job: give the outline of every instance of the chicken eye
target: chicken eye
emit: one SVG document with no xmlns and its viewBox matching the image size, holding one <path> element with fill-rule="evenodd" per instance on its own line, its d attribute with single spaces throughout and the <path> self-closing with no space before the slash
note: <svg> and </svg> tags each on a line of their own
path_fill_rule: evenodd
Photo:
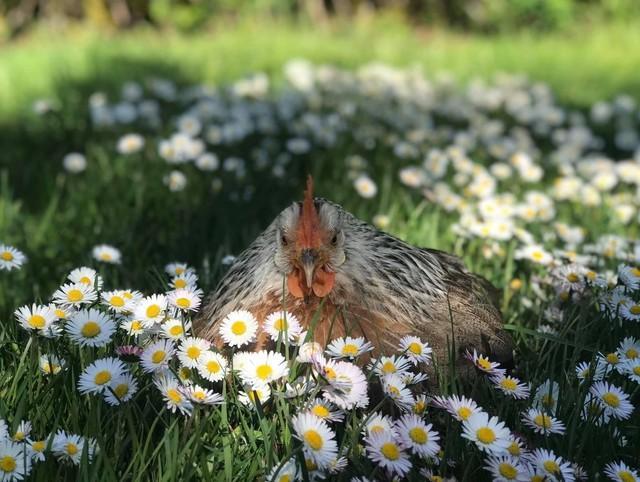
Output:
<svg viewBox="0 0 640 482">
<path fill-rule="evenodd" d="M 284 234 L 281 234 L 281 242 L 283 246 L 287 246 L 288 242 Z"/>
<path fill-rule="evenodd" d="M 336 244 L 337 246 L 338 238 L 338 233 L 335 233 L 331 241 L 331 244 L 335 246 Z"/>
</svg>

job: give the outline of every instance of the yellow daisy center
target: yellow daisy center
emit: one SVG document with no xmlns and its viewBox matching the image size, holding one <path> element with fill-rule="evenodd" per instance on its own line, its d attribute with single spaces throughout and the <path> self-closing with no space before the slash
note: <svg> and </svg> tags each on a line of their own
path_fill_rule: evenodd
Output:
<svg viewBox="0 0 640 482">
<path fill-rule="evenodd" d="M 206 396 L 206 394 L 201 390 L 196 390 L 192 392 L 192 396 L 197 399 L 200 400 L 204 400 Z"/>
<path fill-rule="evenodd" d="M 389 460 L 394 461 L 400 458 L 400 454 L 399 450 L 395 443 L 387 442 L 382 445 L 380 450 L 383 455 Z"/>
<path fill-rule="evenodd" d="M 32 327 L 37 329 L 41 329 L 45 326 L 46 322 L 45 318 L 42 316 L 38 314 L 33 314 L 28 320 L 28 324 Z"/>
<path fill-rule="evenodd" d="M 82 291 L 78 289 L 72 289 L 68 292 L 67 296 L 68 300 L 72 302 L 82 301 L 84 297 Z"/>
<path fill-rule="evenodd" d="M 138 331 L 142 330 L 142 325 L 140 321 L 138 320 L 133 320 L 131 326 L 131 331 Z"/>
<path fill-rule="evenodd" d="M 55 315 L 59 318 L 60 318 L 64 319 L 66 316 L 66 312 L 63 310 L 59 308 L 57 308 L 53 311 L 55 311 Z"/>
<path fill-rule="evenodd" d="M 534 423 L 538 426 L 542 428 L 547 429 L 551 428 L 552 424 L 551 418 L 547 415 L 543 414 L 538 414 L 534 419 Z"/>
<path fill-rule="evenodd" d="M 13 438 L 15 442 L 16 441 L 19 442 L 24 440 L 26 438 L 26 434 L 23 432 L 20 431 L 16 432 Z"/>
<path fill-rule="evenodd" d="M 479 357 L 477 361 L 477 363 L 480 368 L 484 370 L 490 370 L 491 368 L 491 364 L 488 358 L 483 357 Z"/>
<path fill-rule="evenodd" d="M 86 285 L 91 285 L 93 284 L 91 278 L 90 278 L 87 276 L 82 276 L 84 277 L 80 278 L 79 282 Z"/>
<path fill-rule="evenodd" d="M 422 354 L 422 345 L 416 342 L 411 342 L 408 347 L 408 351 L 416 355 L 418 355 Z"/>
<path fill-rule="evenodd" d="M 640 305 L 634 305 L 630 307 L 630 312 L 635 315 L 636 315 L 640 314 Z"/>
<path fill-rule="evenodd" d="M 639 376 L 640 376 L 640 365 L 638 365 L 634 367 L 633 370 L 634 375 Z"/>
<path fill-rule="evenodd" d="M 97 322 L 93 321 L 87 321 L 83 326 L 81 330 L 81 334 L 86 338 L 93 338 L 97 336 L 101 333 L 101 326 Z"/>
<path fill-rule="evenodd" d="M 318 404 L 319 405 L 315 405 L 312 409 L 312 413 L 321 418 L 325 418 L 329 416 L 330 412 L 325 406 Z"/>
<path fill-rule="evenodd" d="M 291 478 L 289 474 L 285 474 L 283 475 L 278 477 L 278 482 L 291 482 Z"/>
<path fill-rule="evenodd" d="M 501 476 L 509 480 L 514 480 L 518 474 L 518 473 L 517 469 L 512 465 L 504 462 L 499 464 L 498 469 Z"/>
<path fill-rule="evenodd" d="M 107 383 L 111 380 L 112 376 L 110 372 L 107 370 L 102 370 L 95 375 L 94 382 L 98 385 L 103 385 Z"/>
<path fill-rule="evenodd" d="M 179 403 L 182 401 L 182 397 L 179 392 L 175 389 L 171 388 L 167 390 L 166 394 L 169 399 L 173 402 L 175 403 Z"/>
<path fill-rule="evenodd" d="M 637 358 L 640 354 L 638 352 L 635 348 L 629 348 L 625 353 L 625 354 L 629 359 L 633 359 Z"/>
<path fill-rule="evenodd" d="M 8 251 L 5 251 L 1 253 L 0 256 L 4 261 L 11 261 L 15 258 L 14 257 L 12 253 Z"/>
<path fill-rule="evenodd" d="M 179 308 L 186 309 L 191 307 L 191 302 L 188 298 L 184 297 L 181 297 L 176 299 L 176 304 Z"/>
<path fill-rule="evenodd" d="M 387 374 L 392 373 L 396 373 L 397 369 L 395 365 L 391 360 L 387 360 L 382 366 L 382 371 Z"/>
<path fill-rule="evenodd" d="M 555 404 L 555 400 L 553 396 L 549 394 L 547 394 L 543 396 L 541 400 L 543 405 L 547 407 L 550 407 L 554 405 Z"/>
<path fill-rule="evenodd" d="M 164 361 L 166 357 L 166 352 L 162 350 L 158 350 L 152 354 L 151 359 L 153 363 L 158 364 Z"/>
<path fill-rule="evenodd" d="M 579 277 L 576 273 L 570 272 L 572 273 L 567 274 L 566 278 L 570 283 L 574 283 L 578 282 L 580 278 Z"/>
<path fill-rule="evenodd" d="M 515 442 L 511 442 L 510 446 L 508 447 L 508 451 L 510 454 L 511 455 L 515 456 L 519 456 L 521 452 L 519 445 Z"/>
<path fill-rule="evenodd" d="M 287 321 L 283 318 L 279 318 L 274 322 L 273 326 L 275 330 L 279 331 L 283 331 L 287 330 L 288 326 Z"/>
<path fill-rule="evenodd" d="M 68 442 L 65 447 L 66 451 L 68 455 L 72 456 L 78 453 L 79 449 L 77 445 L 71 442 Z"/>
<path fill-rule="evenodd" d="M 267 364 L 262 364 L 256 368 L 256 375 L 259 379 L 264 380 L 268 379 L 272 374 L 273 370 L 271 366 Z"/>
<path fill-rule="evenodd" d="M 631 269 L 631 274 L 636 277 L 640 277 L 640 268 L 636 267 L 635 267 Z"/>
<path fill-rule="evenodd" d="M 115 394 L 116 394 L 119 399 L 123 399 L 128 393 L 129 391 L 129 387 L 127 383 L 122 383 L 117 385 L 114 389 Z"/>
<path fill-rule="evenodd" d="M 485 444 L 491 444 L 496 440 L 496 436 L 494 432 L 491 428 L 487 427 L 481 427 L 476 431 L 476 435 L 479 441 Z"/>
<path fill-rule="evenodd" d="M 109 261 L 113 258 L 112 257 L 109 253 L 105 252 L 104 252 L 99 255 L 100 259 L 104 261 Z"/>
<path fill-rule="evenodd" d="M 219 372 L 221 368 L 220 364 L 216 361 L 214 360 L 210 360 L 206 365 L 207 371 L 210 373 L 214 374 Z"/>
<path fill-rule="evenodd" d="M 127 299 L 131 299 L 133 298 L 133 294 L 129 291 L 125 291 L 123 294 L 123 297 Z"/>
<path fill-rule="evenodd" d="M 540 251 L 533 251 L 531 255 L 532 259 L 536 261 L 541 261 L 544 257 L 544 253 L 543 253 Z"/>
<path fill-rule="evenodd" d="M 237 336 L 243 335 L 247 330 L 247 328 L 246 323 L 242 320 L 238 320 L 232 324 L 231 329 L 232 333 Z"/>
<path fill-rule="evenodd" d="M 590 270 L 586 272 L 585 276 L 591 281 L 595 280 L 597 276 L 597 273 L 593 271 Z"/>
<path fill-rule="evenodd" d="M 115 307 L 120 307 L 124 306 L 125 302 L 124 300 L 121 296 L 115 295 L 111 297 L 109 301 L 110 305 L 111 305 Z"/>
<path fill-rule="evenodd" d="M 358 352 L 358 348 L 357 345 L 350 343 L 343 345 L 342 352 L 342 354 L 348 356 L 356 356 Z"/>
<path fill-rule="evenodd" d="M 180 275 L 184 273 L 185 269 L 181 267 L 176 267 L 174 273 L 179 276 Z"/>
<path fill-rule="evenodd" d="M 409 430 L 409 436 L 414 443 L 419 444 L 423 444 L 427 443 L 428 439 L 428 435 L 427 431 L 420 427 L 415 427 Z"/>
<path fill-rule="evenodd" d="M 147 307 L 146 312 L 146 316 L 149 318 L 153 318 L 157 317 L 160 313 L 161 309 L 159 305 L 154 304 Z"/>
<path fill-rule="evenodd" d="M 201 352 L 200 348 L 196 346 L 190 346 L 186 351 L 187 357 L 191 359 L 196 359 L 200 356 Z"/>
<path fill-rule="evenodd" d="M 305 459 L 305 465 L 308 471 L 314 471 L 318 469 L 318 467 L 312 459 Z"/>
<path fill-rule="evenodd" d="M 323 446 L 323 440 L 321 436 L 316 430 L 310 429 L 305 432 L 303 437 L 306 443 L 314 450 L 319 451 Z"/>
<path fill-rule="evenodd" d="M 8 455 L 1 458 L 0 459 L 0 470 L 1 470 L 6 473 L 10 473 L 15 471 L 17 466 L 16 459 Z M 3 258 L 3 259 L 7 259 L 4 256 L 7 253 L 3 253 Z"/>
<path fill-rule="evenodd" d="M 533 475 L 531 479 L 531 482 L 544 482 L 545 480 L 545 476 L 537 475 Z"/>
<path fill-rule="evenodd" d="M 504 378 L 504 379 L 500 381 L 500 385 L 504 388 L 509 391 L 515 391 L 517 388 L 517 384 L 515 380 L 511 378 Z"/>
<path fill-rule="evenodd" d="M 329 368 L 328 366 L 324 368 L 326 378 L 329 380 L 331 380 L 335 379 L 337 375 L 335 371 L 330 367 Z"/>
<path fill-rule="evenodd" d="M 182 334 L 183 333 L 183 329 L 181 325 L 174 325 L 169 329 L 169 333 L 173 336 L 178 336 Z"/>
<path fill-rule="evenodd" d="M 522 288 L 523 283 L 519 278 L 515 278 L 511 280 L 510 285 L 509 285 L 512 290 L 516 291 Z"/>
<path fill-rule="evenodd" d="M 472 414 L 472 410 L 470 408 L 466 407 L 462 407 L 457 410 L 457 414 L 463 421 L 468 419 L 471 415 Z"/>
<path fill-rule="evenodd" d="M 556 462 L 552 460 L 548 460 L 543 463 L 543 465 L 546 471 L 552 473 L 556 473 L 560 472 L 560 468 Z"/>
<path fill-rule="evenodd" d="M 174 282 L 174 286 L 177 288 L 183 288 L 187 285 L 186 280 L 182 279 L 176 279 Z"/>
<path fill-rule="evenodd" d="M 423 413 L 424 412 L 426 408 L 426 404 L 425 401 L 421 400 L 418 400 L 413 407 L 413 409 L 414 413 L 419 414 Z"/>
<path fill-rule="evenodd" d="M 635 482 L 637 479 L 628 471 L 619 471 L 617 474 L 621 481 L 624 482 Z"/>
<path fill-rule="evenodd" d="M 614 408 L 617 408 L 620 404 L 620 400 L 618 396 L 615 393 L 611 392 L 606 392 L 602 397 L 603 401 L 608 405 Z"/>
<path fill-rule="evenodd" d="M 39 452 L 43 452 L 46 446 L 45 441 L 34 441 L 31 446 L 34 451 Z"/>
<path fill-rule="evenodd" d="M 611 364 L 616 364 L 619 362 L 619 358 L 617 354 L 615 353 L 608 353 L 606 357 L 607 362 Z"/>
</svg>

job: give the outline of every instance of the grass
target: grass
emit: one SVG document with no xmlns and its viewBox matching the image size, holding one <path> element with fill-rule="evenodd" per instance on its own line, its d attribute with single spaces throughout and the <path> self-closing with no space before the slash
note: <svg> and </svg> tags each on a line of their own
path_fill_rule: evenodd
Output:
<svg viewBox="0 0 640 482">
<path fill-rule="evenodd" d="M 351 68 L 372 59 L 403 66 L 417 64 L 429 74 L 445 69 L 461 81 L 502 71 L 522 72 L 550 84 L 565 106 L 587 109 L 591 102 L 625 91 L 640 99 L 640 82 L 634 72 L 640 53 L 635 49 L 610 49 L 611 44 L 634 45 L 640 35 L 633 25 L 595 26 L 542 38 L 523 34 L 488 38 L 443 32 L 411 32 L 388 20 L 322 29 L 245 22 L 193 37 L 140 31 L 109 37 L 72 29 L 59 38 L 43 31 L 3 50 L 0 59 L 0 151 L 3 161 L 0 179 L 0 240 L 26 251 L 30 261 L 18 272 L 0 273 L 0 415 L 15 429 L 20 419 L 30 419 L 39 438 L 60 428 L 95 438 L 101 449 L 94 462 L 77 468 L 58 463 L 51 454 L 33 471 L 35 480 L 256 480 L 279 462 L 301 454 L 301 445 L 292 438 L 290 420 L 301 404 L 277 397 L 263 407 L 248 408 L 237 401 L 240 384 L 237 376 L 213 386 L 228 402 L 216 408 L 196 407 L 191 418 L 170 413 L 150 378 L 132 364 L 141 385 L 133 400 L 121 407 L 109 407 L 97 396 L 79 396 L 75 384 L 83 369 L 93 360 L 113 354 L 113 346 L 84 350 L 71 343 L 29 335 L 16 324 L 13 311 L 22 304 L 45 303 L 73 266 L 95 265 L 109 288 L 129 287 L 157 293 L 168 288 L 162 265 L 175 259 L 189 262 L 199 271 L 199 286 L 208 292 L 221 276 L 223 255 L 240 252 L 286 204 L 299 197 L 305 174 L 314 173 L 320 194 L 340 203 L 362 219 L 371 220 L 376 213 L 390 214 L 389 231 L 412 243 L 451 251 L 463 258 L 471 270 L 487 277 L 503 290 L 502 304 L 507 328 L 518 342 L 515 374 L 535 387 L 548 378 L 558 382 L 562 396 L 556 415 L 568 425 L 565 436 L 535 436 L 519 420 L 529 401 L 515 402 L 504 397 L 480 376 L 472 384 L 442 375 L 439 388 L 444 393 L 464 393 L 526 437 L 533 446 L 550 448 L 596 475 L 612 459 L 632 463 L 639 432 L 637 410 L 629 421 L 597 427 L 579 417 L 587 389 L 574 378 L 575 364 L 614 350 L 624 336 L 638 336 L 637 327 L 595 310 L 595 295 L 590 292 L 580 301 L 561 303 L 545 268 L 515 258 L 516 240 L 496 243 L 480 237 L 459 238 L 451 228 L 458 217 L 397 182 L 398 168 L 422 161 L 401 159 L 383 139 L 403 139 L 405 118 L 379 118 L 380 113 L 397 113 L 395 103 L 359 95 L 361 90 L 325 96 L 322 113 L 332 112 L 350 101 L 362 107 L 381 101 L 379 109 L 359 110 L 331 148 L 319 145 L 288 163 L 285 177 L 278 180 L 251 164 L 241 180 L 231 173 L 201 173 L 191 164 L 178 166 L 188 177 L 188 189 L 171 194 L 161 181 L 171 168 L 157 155 L 157 142 L 174 132 L 176 117 L 188 107 L 182 102 L 162 104 L 162 124 L 156 129 L 140 124 L 101 129 L 92 125 L 85 110 L 88 96 L 100 88 L 115 96 L 123 81 L 161 74 L 185 87 L 202 80 L 222 84 L 254 71 L 265 71 L 280 83 L 282 63 L 294 56 Z M 636 221 L 625 225 L 611 212 L 617 198 L 605 196 L 606 202 L 595 208 L 576 200 L 556 202 L 557 220 L 584 228 L 587 244 L 608 233 L 637 239 L 640 227 Z M 433 469 L 456 473 L 461 480 L 484 480 L 483 455 L 459 437 L 460 425 L 432 407 L 425 416 L 442 432 L 445 458 L 457 461 L 455 469 L 442 462 Z M 256 134 L 235 143 L 211 147 L 222 160 L 234 155 L 249 159 L 257 146 L 276 162 L 297 123 L 278 120 L 274 136 Z M 349 469 L 384 478 L 384 474 L 362 455 L 358 437 L 365 414 L 353 409 L 335 429 L 343 452 L 350 457 Z M 529 184 L 510 179 L 499 182 L 498 189 L 521 198 L 528 189 L 550 190 L 558 167 L 549 161 L 550 137 L 536 136 L 546 174 L 540 182 Z M 345 160 L 356 152 L 367 158 L 367 171 L 377 183 L 380 194 L 370 201 L 355 194 Z M 125 255 L 122 267 L 97 263 L 90 257 L 91 246 L 104 242 L 116 245 Z M 142 152 L 125 156 L 114 151 L 117 138 L 133 129 L 144 133 L 147 141 Z M 40 376 L 38 356 L 53 352 L 67 360 L 67 370 L 55 378 Z M 61 169 L 62 156 L 76 150 L 86 154 L 90 167 L 80 175 L 70 175 Z M 550 223 L 536 222 L 526 226 L 538 241 L 545 241 L 549 249 L 566 247 L 557 238 L 545 239 L 554 232 Z M 363 125 L 383 128 L 375 148 L 367 151 L 353 134 Z M 28 112 L 31 101 L 42 96 L 54 99 L 61 109 L 41 117 Z M 552 326 L 553 332 L 540 331 L 546 307 L 560 305 L 562 318 Z M 623 157 L 613 145 L 614 126 L 594 127 L 605 140 L 605 150 L 613 156 Z M 609 378 L 638 401 L 638 386 L 616 373 Z M 598 257 L 597 271 L 615 270 L 620 260 Z M 471 157 L 482 166 L 494 161 L 482 146 Z M 626 448 L 614 444 L 614 426 L 631 439 Z M 438 122 L 463 129 L 457 120 L 439 112 Z M 395 416 L 399 412 L 387 398 L 379 406 Z M 493 116 L 512 126 L 516 122 L 502 111 Z M 220 193 L 210 189 L 214 176 L 224 183 Z M 137 341 L 120 331 L 117 344 Z M 509 287 L 514 277 L 524 281 L 520 291 Z M 447 174 L 446 183 L 454 187 L 453 173 Z"/>
</svg>

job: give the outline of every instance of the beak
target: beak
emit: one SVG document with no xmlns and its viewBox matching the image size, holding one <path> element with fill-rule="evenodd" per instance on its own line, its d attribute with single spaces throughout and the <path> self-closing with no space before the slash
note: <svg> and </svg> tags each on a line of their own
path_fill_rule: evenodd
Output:
<svg viewBox="0 0 640 482">
<path fill-rule="evenodd" d="M 311 289 L 313 282 L 317 257 L 317 254 L 315 250 L 311 249 L 304 249 L 301 254 L 300 260 L 302 267 L 304 271 L 307 288 Z"/>
</svg>

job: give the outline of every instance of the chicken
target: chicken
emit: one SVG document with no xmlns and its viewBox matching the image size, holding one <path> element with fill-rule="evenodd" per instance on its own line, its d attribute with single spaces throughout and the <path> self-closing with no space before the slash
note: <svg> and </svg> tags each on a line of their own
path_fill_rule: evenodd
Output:
<svg viewBox="0 0 640 482">
<path fill-rule="evenodd" d="M 441 251 L 415 247 L 358 219 L 338 205 L 324 199 L 313 197 L 313 183 L 309 177 L 303 202 L 296 202 L 284 209 L 264 232 L 237 258 L 210 297 L 196 325 L 196 333 L 210 340 L 219 342 L 218 325 L 233 310 L 249 310 L 261 323 L 269 313 L 285 309 L 294 314 L 307 327 L 314 323 L 313 338 L 324 345 L 331 339 L 341 336 L 363 336 L 377 347 L 379 353 L 389 353 L 397 349 L 398 340 L 405 335 L 416 335 L 430 344 L 439 363 L 446 363 L 453 348 L 459 361 L 464 351 L 475 349 L 503 361 L 511 359 L 513 340 L 504 330 L 497 299 L 497 290 L 485 279 L 469 272 L 459 258 Z M 258 338 L 256 349 L 264 348 L 267 340 L 264 335 Z"/>
</svg>

